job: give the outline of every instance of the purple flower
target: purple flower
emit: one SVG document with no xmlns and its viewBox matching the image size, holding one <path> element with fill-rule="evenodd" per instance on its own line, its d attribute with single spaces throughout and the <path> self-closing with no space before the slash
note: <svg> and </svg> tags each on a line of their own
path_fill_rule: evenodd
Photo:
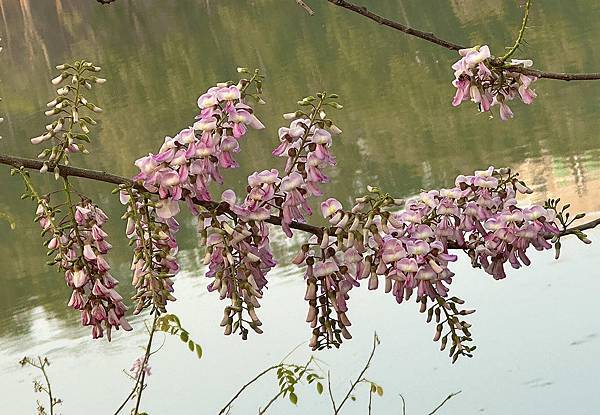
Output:
<svg viewBox="0 0 600 415">
<path fill-rule="evenodd" d="M 455 78 L 452 83 L 456 90 L 452 103 L 454 107 L 469 99 L 477 104 L 480 111 L 487 112 L 495 105 L 500 105 L 500 118 L 506 121 L 514 116 L 506 101 L 519 97 L 525 104 L 531 104 L 536 95 L 530 87 L 536 78 L 511 71 L 511 66 L 494 66 L 488 45 L 459 50 L 461 59 L 452 65 Z M 511 60 L 512 66 L 531 66 L 533 61 L 527 60 Z"/>
</svg>

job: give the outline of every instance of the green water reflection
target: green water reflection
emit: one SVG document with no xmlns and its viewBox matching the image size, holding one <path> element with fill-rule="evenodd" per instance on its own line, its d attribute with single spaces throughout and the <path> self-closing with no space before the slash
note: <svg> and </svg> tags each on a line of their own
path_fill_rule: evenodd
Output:
<svg viewBox="0 0 600 415">
<path fill-rule="evenodd" d="M 316 16 L 309 17 L 291 1 L 259 0 L 242 5 L 239 0 L 120 1 L 108 8 L 83 0 L 0 0 L 5 53 L 1 56 L 3 111 L 6 115 L 0 151 L 28 156 L 37 154 L 27 139 L 39 133 L 44 125 L 43 108 L 54 90 L 48 81 L 53 75 L 53 65 L 82 56 L 102 65 L 109 82 L 97 90 L 96 101 L 105 108 L 93 153 L 76 164 L 133 175 L 132 160 L 157 148 L 162 138 L 189 124 L 195 112 L 195 98 L 214 82 L 235 77 L 235 66 L 261 67 L 267 75 L 265 94 L 268 104 L 258 109 L 267 129 L 250 135 L 239 158 L 243 167 L 225 178 L 240 190 L 248 173 L 277 164 L 270 156 L 278 127 L 284 123 L 279 114 L 294 109 L 297 98 L 321 89 L 339 93 L 346 108 L 335 116 L 344 133 L 335 150 L 339 162 L 330 187 L 332 194 L 344 201 L 361 192 L 367 183 L 375 183 L 399 195 L 409 195 L 421 189 L 449 185 L 456 175 L 493 164 L 520 168 L 542 198 L 549 192 L 570 199 L 579 210 L 599 210 L 600 203 L 592 194 L 600 181 L 599 102 L 600 83 L 538 82 L 538 99 L 532 107 L 515 106 L 516 120 L 505 123 L 479 115 L 468 104 L 458 109 L 451 108 L 450 64 L 456 59 L 454 54 L 373 24 L 320 1 L 313 1 Z M 31 331 L 33 307 L 42 306 L 49 317 L 72 322 L 76 317 L 65 308 L 67 293 L 59 275 L 44 265 L 38 229 L 31 221 L 33 208 L 29 202 L 18 200 L 22 184 L 3 167 L 1 210 L 13 216 L 18 228 L 14 231 L 0 221 L 2 275 L 0 337 L 16 337 Z M 362 0 L 382 13 L 464 44 L 489 43 L 495 52 L 510 43 L 521 14 L 514 1 L 469 0 L 435 1 Z M 562 1 L 538 2 L 532 12 L 528 42 L 521 53 L 541 67 L 555 71 L 600 69 L 600 53 L 595 46 L 599 33 L 600 3 L 592 0 Z M 109 193 L 111 186 L 81 181 L 80 188 L 91 195 L 113 218 L 109 227 L 114 247 L 112 261 L 123 282 L 128 281 L 129 254 L 118 219 L 122 208 Z M 187 224 L 179 239 L 184 250 L 194 250 L 192 224 Z M 53 179 L 45 178 L 36 181 L 49 189 Z M 277 244 L 279 255 L 286 254 L 286 244 Z"/>
</svg>

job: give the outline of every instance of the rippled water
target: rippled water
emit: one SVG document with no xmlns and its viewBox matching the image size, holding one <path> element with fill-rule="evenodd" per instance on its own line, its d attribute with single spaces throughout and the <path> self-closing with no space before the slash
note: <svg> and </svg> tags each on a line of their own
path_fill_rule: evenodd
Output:
<svg viewBox="0 0 600 415">
<path fill-rule="evenodd" d="M 274 165 L 269 151 L 277 142 L 275 131 L 282 123 L 279 113 L 294 110 L 296 99 L 321 89 L 340 93 L 345 107 L 335 119 L 345 132 L 335 150 L 339 160 L 330 188 L 333 195 L 346 202 L 372 182 L 400 196 L 451 184 L 456 175 L 492 165 L 517 168 L 536 191 L 532 200 L 538 202 L 551 195 L 570 201 L 576 211 L 599 212 L 600 151 L 598 110 L 600 83 L 537 82 L 538 100 L 530 107 L 515 105 L 516 120 L 505 123 L 479 115 L 468 105 L 451 109 L 450 67 L 454 54 L 386 29 L 315 0 L 315 16 L 309 17 L 290 0 L 120 1 L 107 7 L 79 0 L 0 0 L 3 46 L 1 84 L 6 123 L 1 126 L 0 152 L 32 156 L 37 153 L 27 140 L 44 129 L 43 109 L 53 90 L 49 82 L 55 64 L 84 56 L 102 65 L 109 82 L 97 90 L 97 101 L 105 107 L 94 155 L 76 164 L 132 175 L 132 159 L 157 148 L 163 136 L 176 132 L 193 118 L 196 97 L 214 82 L 235 77 L 235 66 L 261 67 L 267 75 L 265 94 L 268 103 L 259 112 L 268 129 L 250 135 L 239 158 L 243 167 L 225 178 L 240 190 L 248 173 Z M 409 414 L 427 413 L 451 391 L 464 391 L 447 404 L 446 413 L 532 414 L 597 413 L 600 403 L 596 390 L 600 368 L 600 331 L 593 293 L 600 289 L 598 248 L 567 241 L 562 258 L 555 263 L 550 252 L 534 255 L 535 268 L 512 271 L 509 279 L 498 282 L 460 262 L 452 290 L 479 310 L 473 318 L 477 357 L 452 365 L 430 340 L 433 334 L 413 304 L 398 305 L 384 294 L 353 290 L 351 305 L 354 339 L 338 351 L 318 354 L 332 369 L 341 393 L 367 355 L 374 329 L 384 341 L 369 376 L 384 385 L 385 397 L 375 400 L 375 413 L 401 413 L 400 392 L 407 398 Z M 0 257 L 2 261 L 0 300 L 0 388 L 7 413 L 32 413 L 34 405 L 30 370 L 18 368 L 17 360 L 25 354 L 47 354 L 54 363 L 50 368 L 55 390 L 65 401 L 63 413 L 108 413 L 127 392 L 128 382 L 120 370 L 129 367 L 144 339 L 143 323 L 137 320 L 134 334 L 118 335 L 112 343 L 92 342 L 65 305 L 69 293 L 60 276 L 44 265 L 43 251 L 30 203 L 17 199 L 23 185 L 3 167 L 0 211 L 11 214 L 16 224 L 15 232 L 0 221 Z M 185 263 L 176 285 L 178 300 L 172 307 L 202 346 L 206 357 L 197 362 L 175 339 L 166 339 L 165 348 L 154 358 L 146 409 L 153 413 L 214 413 L 249 376 L 278 360 L 307 337 L 301 273 L 289 266 L 273 274 L 263 308 L 265 334 L 246 341 L 222 335 L 218 324 L 223 304 L 206 292 L 191 220 L 186 220 L 179 238 Z M 598 71 L 600 59 L 595 43 L 600 33 L 600 6 L 596 1 L 547 1 L 534 4 L 523 54 L 547 70 Z M 454 0 L 442 2 L 363 0 L 383 13 L 463 44 L 489 43 L 494 52 L 511 43 L 521 15 L 515 1 Z M 81 185 L 113 218 L 109 227 L 113 244 L 112 262 L 122 282 L 128 281 L 129 250 L 122 239 L 121 206 L 109 194 L 110 186 L 81 181 Z M 301 393 L 298 409 L 281 402 L 271 413 L 325 413 L 326 400 Z M 247 413 L 266 401 L 276 382 L 270 378 L 233 413 Z M 285 262 L 299 242 L 278 238 L 274 246 L 278 257 Z M 347 413 L 365 413 L 365 390 Z M 299 363 L 309 354 L 303 346 L 293 356 Z M 36 183 L 50 190 L 52 179 L 40 179 Z"/>
</svg>

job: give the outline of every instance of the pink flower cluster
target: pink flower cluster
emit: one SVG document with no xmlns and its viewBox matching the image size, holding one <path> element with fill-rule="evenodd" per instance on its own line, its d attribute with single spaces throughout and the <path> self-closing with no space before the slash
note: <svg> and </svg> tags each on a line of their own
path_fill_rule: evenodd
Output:
<svg viewBox="0 0 600 415">
<path fill-rule="evenodd" d="M 223 193 L 222 202 L 214 214 L 198 218 L 199 231 L 207 248 L 204 264 L 209 267 L 206 277 L 213 279 L 207 290 L 218 292 L 221 299 L 229 298 L 232 303 L 225 308 L 222 324 L 226 336 L 239 330 L 243 340 L 247 338 L 248 330 L 243 323 L 246 323 L 258 334 L 262 333 L 260 327 L 262 323 L 254 310 L 260 307 L 259 301 L 267 284 L 266 274 L 276 265 L 272 254 L 269 237 L 269 227 L 258 217 L 233 217 L 228 214 L 218 214 L 222 211 L 227 210 L 241 211 L 241 207 L 235 205 L 235 194 L 230 189 Z M 245 312 L 250 320 L 243 319 Z"/>
<path fill-rule="evenodd" d="M 132 284 L 136 289 L 136 293 L 133 299 L 137 303 L 133 314 L 139 314 L 142 309 L 152 305 L 152 311 L 165 312 L 167 301 L 175 301 L 172 278 L 178 273 L 180 267 L 177 261 L 178 245 L 174 234 L 179 230 L 179 223 L 173 218 L 163 219 L 157 216 L 156 209 L 148 204 L 145 196 L 135 189 L 129 189 L 120 192 L 121 203 L 127 204 L 127 211 L 124 216 L 127 220 L 126 236 L 135 239 L 133 260 L 131 267 L 133 274 Z"/>
<path fill-rule="evenodd" d="M 507 102 L 519 97 L 524 104 L 531 104 L 536 96 L 536 92 L 530 88 L 537 78 L 512 71 L 511 67 L 520 66 L 529 67 L 533 65 L 532 60 L 511 60 L 510 65 L 491 65 L 491 55 L 488 45 L 480 46 L 460 50 L 461 59 L 453 64 L 455 80 L 451 83 L 458 89 L 452 101 L 452 106 L 458 106 L 464 101 L 469 99 L 477 104 L 480 112 L 488 112 L 494 106 L 498 105 L 501 119 L 506 120 L 513 118 L 513 113 Z"/>
<path fill-rule="evenodd" d="M 283 127 L 279 129 L 280 144 L 273 150 L 272 155 L 286 158 L 285 172 L 278 187 L 280 194 L 279 205 L 281 210 L 282 228 L 288 237 L 292 237 L 292 232 L 289 226 L 292 221 L 305 222 L 305 215 L 311 215 L 312 211 L 307 202 L 307 196 L 319 196 L 323 194 L 318 185 L 329 182 L 329 177 L 325 174 L 324 169 L 330 166 L 335 166 L 336 162 L 335 157 L 331 154 L 332 134 L 340 134 L 341 132 L 335 125 L 331 124 L 327 127 L 318 123 L 316 119 L 316 113 L 321 112 L 314 109 L 311 119 L 303 117 L 292 121 L 289 127 Z"/>
<path fill-rule="evenodd" d="M 332 224 L 323 234 L 309 241 L 293 261 L 298 264 L 306 263 L 307 294 L 305 298 L 309 303 L 308 320 L 313 328 L 311 344 L 316 349 L 340 343 L 339 334 L 347 338 L 347 308 L 348 292 L 364 279 L 368 279 L 368 289 L 377 289 L 383 276 L 385 292 L 391 292 L 399 303 L 410 298 L 415 291 L 418 300 L 444 298 L 454 275 L 448 266 L 458 258 L 448 250 L 452 248 L 461 248 L 468 252 L 474 266 L 480 267 L 497 279 L 506 277 L 504 266 L 508 262 L 514 269 L 531 263 L 525 252 L 531 247 L 539 250 L 552 248 L 545 238 L 559 233 L 555 221 L 555 213 L 538 206 L 518 208 L 516 198 L 517 192 L 530 193 L 529 189 L 508 170 L 490 168 L 470 176 L 458 176 L 453 188 L 425 192 L 405 202 L 403 211 L 393 211 L 401 202 L 374 189 L 371 194 L 358 199 L 351 211 L 344 211 L 340 202 L 331 198 L 321 204 L 322 215 Z M 337 311 L 337 320 L 329 317 L 331 309 Z"/>
<path fill-rule="evenodd" d="M 287 158 L 283 176 L 277 169 L 266 170 L 255 172 L 248 177 L 248 190 L 247 195 L 242 204 L 235 204 L 235 194 L 230 190 L 224 193 L 232 211 L 240 218 L 246 221 L 263 221 L 269 218 L 275 209 L 282 221 L 282 228 L 288 237 L 292 237 L 292 232 L 289 226 L 293 221 L 300 222 L 305 222 L 305 216 L 311 215 L 312 211 L 307 202 L 308 196 L 318 196 L 323 195 L 318 185 L 329 182 L 329 178 L 324 171 L 326 167 L 335 165 L 335 158 L 331 153 L 330 148 L 332 144 L 332 133 L 338 134 L 342 131 L 333 125 L 326 129 L 318 127 L 321 123 L 314 119 L 317 114 L 313 114 L 311 118 L 303 117 L 292 121 L 289 128 L 283 127 L 279 129 L 280 145 L 273 150 L 273 155 Z"/>
<path fill-rule="evenodd" d="M 110 268 L 106 258 L 111 246 L 107 240 L 107 234 L 102 228 L 108 218 L 101 209 L 85 198 L 73 208 L 75 223 L 68 227 L 65 220 L 58 222 L 55 216 L 55 211 L 49 204 L 47 199 L 41 198 L 36 213 L 36 218 L 45 233 L 51 233 L 52 237 L 47 244 L 48 249 L 55 254 L 54 261 L 64 273 L 66 283 L 73 290 L 68 306 L 80 311 L 82 325 L 92 327 L 92 338 L 103 337 L 105 330 L 108 339 L 111 340 L 111 330 L 122 328 L 127 331 L 132 329 L 124 316 L 127 309 L 122 298 L 115 289 L 118 282 L 109 272 Z"/>
<path fill-rule="evenodd" d="M 193 126 L 182 130 L 175 137 L 166 137 L 164 143 L 157 154 L 150 154 L 134 162 L 141 172 L 133 178 L 141 182 L 148 191 L 159 194 L 161 201 L 157 209 L 157 216 L 164 218 L 174 217 L 179 211 L 178 200 L 186 200 L 192 212 L 198 213 L 193 199 L 204 201 L 212 200 L 207 186 L 211 181 L 222 183 L 220 168 L 227 169 L 237 167 L 237 163 L 233 158 L 233 153 L 240 151 L 238 141 L 246 134 L 248 126 L 260 130 L 265 126 L 256 118 L 251 107 L 245 104 L 242 99 L 242 91 L 244 83 L 236 85 L 220 84 L 211 88 L 197 100 L 200 111 Z"/>
<path fill-rule="evenodd" d="M 205 263 L 209 266 L 208 277 L 214 279 L 207 289 L 220 292 L 221 298 L 229 298 L 232 304 L 225 309 L 228 317 L 223 320 L 226 335 L 238 331 L 246 338 L 248 331 L 244 323 L 259 333 L 261 323 L 253 309 L 260 306 L 258 301 L 266 284 L 265 274 L 275 265 L 272 257 L 267 226 L 262 221 L 270 216 L 265 204 L 273 194 L 264 194 L 272 180 L 268 174 L 255 174 L 249 178 L 249 184 L 254 187 L 242 205 L 236 205 L 233 191 L 224 191 L 222 203 L 205 204 L 203 209 L 198 208 L 197 203 L 213 201 L 208 189 L 209 182 L 222 183 L 221 168 L 227 169 L 239 167 L 232 154 L 239 151 L 239 140 L 247 133 L 248 128 L 261 129 L 265 126 L 257 119 L 252 108 L 245 103 L 246 89 L 254 83 L 258 95 L 262 76 L 256 72 L 250 80 L 241 80 L 237 85 L 217 84 L 197 99 L 200 113 L 192 127 L 186 128 L 174 137 L 167 137 L 158 154 L 151 154 L 135 161 L 141 172 L 135 178 L 150 192 L 158 194 L 159 199 L 151 209 L 154 225 L 148 226 L 149 218 L 144 219 L 129 227 L 128 235 L 137 234 L 136 246 L 140 251 L 134 263 L 134 283 L 138 288 L 138 308 L 148 303 L 151 295 L 155 307 L 163 312 L 166 299 L 173 299 L 171 277 L 179 270 L 175 257 L 177 249 L 173 234 L 179 228 L 173 217 L 179 212 L 179 200 L 185 200 L 192 213 L 198 217 L 198 230 L 208 247 Z M 144 246 L 149 238 L 140 235 L 156 232 L 147 230 L 158 226 L 164 238 L 153 242 L 152 247 Z M 145 249 L 162 258 L 159 264 L 154 260 L 151 267 L 141 254 Z M 131 221 L 137 211 L 148 203 L 139 204 L 136 200 L 135 206 L 130 206 L 128 213 Z M 246 311 L 250 317 L 249 321 L 242 316 Z M 147 272 L 155 273 L 148 279 Z M 237 314 L 238 320 L 232 321 Z"/>
<path fill-rule="evenodd" d="M 221 299 L 229 298 L 232 304 L 226 308 L 223 323 L 226 335 L 239 330 L 243 338 L 247 337 L 247 331 L 243 326 L 242 310 L 248 311 L 250 328 L 259 333 L 261 323 L 255 312 L 267 283 L 266 275 L 275 265 L 271 251 L 267 221 L 273 215 L 279 215 L 285 235 L 292 236 L 290 225 L 292 221 L 303 222 L 312 212 L 306 200 L 309 195 L 322 195 L 318 185 L 329 180 L 322 169 L 335 163 L 335 159 L 330 152 L 332 133 L 342 133 L 326 117 L 322 107 L 329 100 L 325 94 L 319 94 L 319 100 L 309 114 L 298 112 L 299 118 L 292 121 L 289 128 L 284 127 L 279 130 L 281 144 L 273 151 L 273 155 L 287 157 L 284 175 L 275 169 L 255 172 L 248 177 L 247 195 L 241 203 L 236 203 L 236 195 L 231 189 L 223 192 L 221 205 L 214 213 L 205 215 L 199 222 L 199 228 L 208 248 L 205 263 L 210 267 L 207 276 L 214 279 L 209 286 L 210 291 L 219 291 Z M 295 113 L 286 115 L 287 118 L 296 118 Z"/>
</svg>

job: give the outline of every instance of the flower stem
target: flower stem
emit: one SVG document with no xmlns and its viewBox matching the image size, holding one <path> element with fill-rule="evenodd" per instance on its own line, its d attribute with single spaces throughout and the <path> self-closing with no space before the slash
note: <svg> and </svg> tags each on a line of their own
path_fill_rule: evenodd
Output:
<svg viewBox="0 0 600 415">
<path fill-rule="evenodd" d="M 46 361 L 41 361 L 43 360 L 39 357 L 38 356 L 38 360 L 40 364 L 40 366 L 39 367 L 45 379 L 47 387 L 47 393 L 49 398 L 50 404 L 50 415 L 54 415 L 54 406 L 55 404 L 54 399 L 52 394 L 51 385 L 48 376 L 46 372 L 45 367 L 47 365 Z"/>
<path fill-rule="evenodd" d="M 144 383 L 146 372 L 146 368 L 151 353 L 151 349 L 154 335 L 156 329 L 156 325 L 158 317 L 158 314 L 155 314 L 152 324 L 152 328 L 151 328 L 144 358 L 143 363 L 141 366 L 140 370 L 142 374 L 139 380 L 139 391 L 137 396 L 136 405 L 133 414 L 137 415 L 141 401 L 142 393 L 144 389 Z"/>
<path fill-rule="evenodd" d="M 529 15 L 530 7 L 532 0 L 527 0 L 525 7 L 525 11 L 522 22 L 517 38 L 514 44 L 508 51 L 505 55 L 500 58 L 500 61 L 503 63 L 514 54 L 514 53 L 519 47 L 521 43 L 526 29 L 526 25 L 528 20 Z"/>
</svg>

